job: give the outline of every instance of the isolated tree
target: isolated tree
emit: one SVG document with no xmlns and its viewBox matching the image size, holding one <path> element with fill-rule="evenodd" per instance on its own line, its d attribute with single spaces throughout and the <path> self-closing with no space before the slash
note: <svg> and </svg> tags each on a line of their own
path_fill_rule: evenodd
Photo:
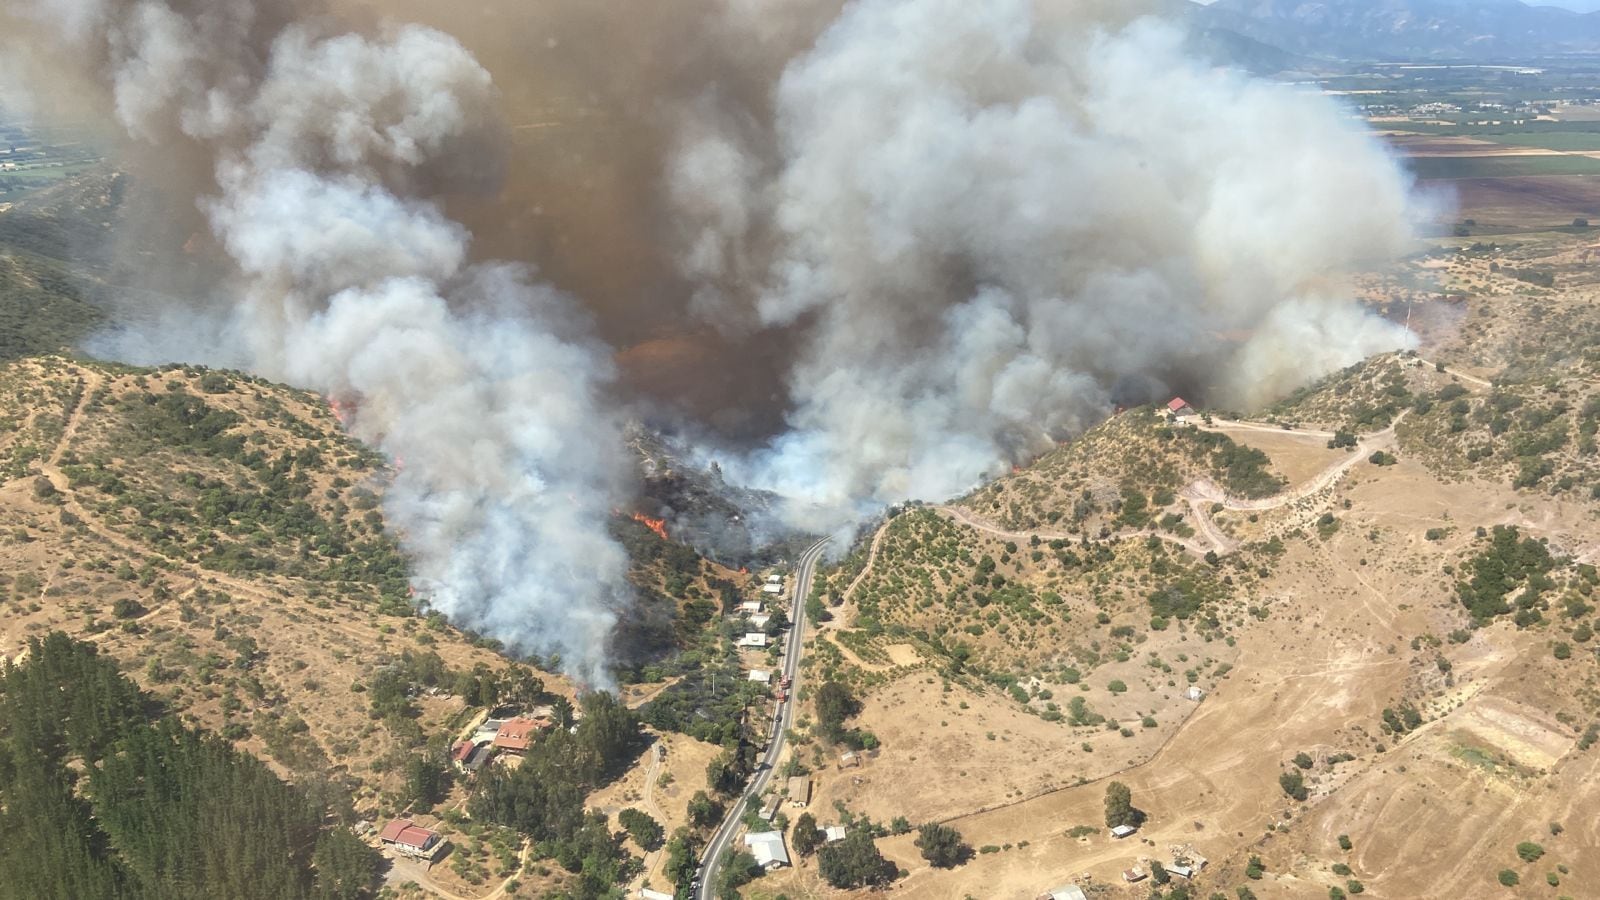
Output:
<svg viewBox="0 0 1600 900">
<path fill-rule="evenodd" d="M 619 822 L 640 847 L 648 852 L 656 850 L 662 846 L 664 835 L 663 827 L 650 815 L 640 810 L 630 807 L 622 810 L 619 814 Z"/>
<path fill-rule="evenodd" d="M 1156 884 L 1165 885 L 1170 881 L 1171 877 L 1162 864 L 1156 860 L 1150 861 L 1151 877 Z"/>
<path fill-rule="evenodd" d="M 894 878 L 896 870 L 879 852 L 870 834 L 864 829 L 857 829 L 849 832 L 843 840 L 823 846 L 819 853 L 819 872 L 831 886 L 838 888 L 858 888 L 886 884 Z"/>
<path fill-rule="evenodd" d="M 1281 787 L 1286 794 L 1297 801 L 1306 801 L 1308 794 L 1303 774 L 1297 770 L 1289 770 L 1280 774 L 1279 782 Z"/>
<path fill-rule="evenodd" d="M 792 842 L 796 852 L 803 856 L 810 856 L 822 843 L 823 837 L 812 814 L 808 812 L 804 812 L 797 818 L 792 831 Z"/>
<path fill-rule="evenodd" d="M 935 823 L 928 823 L 920 827 L 915 844 L 921 851 L 921 856 L 936 868 L 952 868 L 964 862 L 971 855 L 971 847 L 964 843 L 959 832 L 951 826 Z"/>
<path fill-rule="evenodd" d="M 823 737 L 831 741 L 836 741 L 841 733 L 843 722 L 859 710 L 859 704 L 843 684 L 830 680 L 821 685 L 815 699 L 818 722 L 818 728 Z"/>
<path fill-rule="evenodd" d="M 716 821 L 721 811 L 720 806 L 704 791 L 697 791 L 690 800 L 687 809 L 690 822 L 697 827 L 704 827 L 710 825 Z"/>
<path fill-rule="evenodd" d="M 1138 815 L 1131 802 L 1131 790 L 1123 783 L 1114 781 L 1107 785 L 1105 796 L 1105 819 L 1107 827 L 1113 828 L 1125 825 L 1136 825 Z"/>
</svg>

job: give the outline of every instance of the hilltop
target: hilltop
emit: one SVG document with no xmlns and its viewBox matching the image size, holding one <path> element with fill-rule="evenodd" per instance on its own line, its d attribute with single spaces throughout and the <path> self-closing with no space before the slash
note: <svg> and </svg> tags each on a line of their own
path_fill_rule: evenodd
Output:
<svg viewBox="0 0 1600 900">
<path fill-rule="evenodd" d="M 896 897 L 1030 896 L 1067 882 L 1115 896 L 1144 896 L 1121 873 L 1204 857 L 1187 895 L 1266 896 L 1458 896 L 1515 882 L 1580 897 L 1600 882 L 1600 836 L 1586 815 L 1600 770 L 1600 657 L 1596 653 L 1600 511 L 1594 438 L 1600 415 L 1595 294 L 1582 235 L 1537 233 L 1497 246 L 1460 238 L 1371 276 L 1369 301 L 1392 317 L 1411 315 L 1423 340 L 1418 350 L 1372 357 L 1250 415 L 1211 409 L 1177 423 L 1154 409 L 1129 410 L 948 505 L 899 508 L 819 577 L 811 606 L 829 618 L 807 651 L 808 678 L 837 684 L 852 701 L 830 732 L 821 699 L 794 761 L 814 772 L 819 824 L 837 818 L 870 835 L 894 867 Z M 1103 832 L 1108 781 L 1125 783 L 1144 818 L 1138 840 L 1116 841 Z M 916 842 L 915 823 L 933 820 L 955 829 L 972 854 L 952 867 L 931 865 Z M 805 866 L 768 879 L 763 890 L 798 895 L 823 889 L 819 871 Z M 869 748 L 857 771 L 836 760 L 850 745 Z"/>
</svg>

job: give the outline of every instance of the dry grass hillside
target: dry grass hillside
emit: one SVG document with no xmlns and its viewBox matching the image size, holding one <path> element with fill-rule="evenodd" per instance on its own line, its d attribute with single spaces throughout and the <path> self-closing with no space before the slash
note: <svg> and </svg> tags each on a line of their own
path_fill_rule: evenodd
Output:
<svg viewBox="0 0 1600 900">
<path fill-rule="evenodd" d="M 1424 341 L 1415 353 L 1380 356 L 1322 380 L 1245 423 L 1220 415 L 1186 435 L 1218 434 L 1266 458 L 1257 468 L 1284 483 L 1255 497 L 1222 487 L 1220 467 L 1186 451 L 1183 432 L 1146 413 L 1125 414 L 946 509 L 914 508 L 891 518 L 819 581 L 818 598 L 834 614 L 810 649 L 811 676 L 846 684 L 860 703 L 844 725 L 874 745 L 860 769 L 837 769 L 834 746 L 808 730 L 796 758 L 818 773 L 817 820 L 868 829 L 898 869 L 890 896 L 1028 898 L 1070 882 L 1098 897 L 1151 897 L 1151 881 L 1128 885 L 1123 870 L 1203 855 L 1209 862 L 1196 878 L 1153 888 L 1194 897 L 1583 897 L 1600 895 L 1600 836 L 1590 811 L 1600 806 L 1600 587 L 1594 432 L 1600 412 L 1593 299 L 1578 237 L 1542 234 L 1506 247 L 1439 251 L 1417 258 L 1415 315 Z M 930 866 L 910 834 L 885 826 L 897 817 L 952 825 L 975 852 L 954 869 Z M 1137 837 L 1117 842 L 1103 831 L 1107 781 L 1124 782 L 1147 817 Z M 815 861 L 759 881 L 746 897 L 821 896 L 829 891 Z M 1151 622 L 1163 592 L 1197 601 L 1189 618 Z M 1183 697 L 1190 682 L 1207 692 L 1198 702 Z"/>
<path fill-rule="evenodd" d="M 368 814 L 394 809 L 405 762 L 415 753 L 434 752 L 470 718 L 477 703 L 463 696 L 462 677 L 485 672 L 507 682 L 513 669 L 537 674 L 549 690 L 571 697 L 573 690 L 558 676 L 507 660 L 492 642 L 461 633 L 436 615 L 416 615 L 408 596 L 406 560 L 384 528 L 380 502 L 387 472 L 380 457 L 344 436 L 320 397 L 235 374 L 177 367 L 153 372 L 46 356 L 13 362 L 0 369 L 0 565 L 4 615 L 0 617 L 0 654 L 17 655 L 29 637 L 59 630 L 95 641 L 134 678 L 188 720 L 222 733 L 296 780 L 331 778 Z M 677 641 L 696 642 L 710 614 L 683 623 L 686 611 L 733 574 L 668 546 L 639 524 L 618 522 L 624 541 L 644 547 L 633 575 L 642 590 L 635 639 L 658 639 L 652 658 L 670 660 Z M 383 673 L 399 673 L 411 694 L 411 716 L 380 716 L 369 688 Z"/>
<path fill-rule="evenodd" d="M 996 523 L 1012 529 L 1056 529 L 1076 535 L 1126 527 L 1142 528 L 1160 519 L 1177 501 L 1177 489 L 1199 477 L 1209 479 L 1234 496 L 1259 497 L 1275 493 L 1286 483 L 1268 457 L 1236 442 L 1228 434 L 1169 424 L 1164 413 L 1142 407 L 1119 414 L 1074 441 L 1056 448 L 1026 467 L 995 480 L 959 501 L 960 505 Z M 1163 526 L 1172 531 L 1178 523 L 1173 520 Z"/>
</svg>

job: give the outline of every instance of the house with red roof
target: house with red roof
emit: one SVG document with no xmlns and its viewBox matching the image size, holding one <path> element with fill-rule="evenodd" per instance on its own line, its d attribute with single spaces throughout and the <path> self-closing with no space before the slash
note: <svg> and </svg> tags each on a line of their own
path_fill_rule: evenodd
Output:
<svg viewBox="0 0 1600 900">
<path fill-rule="evenodd" d="M 1184 398 L 1180 396 L 1172 398 L 1167 405 L 1167 412 L 1178 421 L 1182 422 L 1199 414 Z"/>
<path fill-rule="evenodd" d="M 520 716 L 505 721 L 496 733 L 492 743 L 493 748 L 499 751 L 519 755 L 525 753 L 539 733 L 554 726 L 554 721 L 545 717 L 529 718 Z"/>
<path fill-rule="evenodd" d="M 401 854 L 433 862 L 441 856 L 448 845 L 437 832 L 417 825 L 410 819 L 402 818 L 391 821 L 379 834 L 380 842 Z"/>
</svg>

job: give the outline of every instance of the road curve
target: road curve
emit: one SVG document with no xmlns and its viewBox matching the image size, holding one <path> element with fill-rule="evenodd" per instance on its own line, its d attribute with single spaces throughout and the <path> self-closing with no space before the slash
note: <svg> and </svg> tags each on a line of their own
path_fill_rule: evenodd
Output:
<svg viewBox="0 0 1600 900">
<path fill-rule="evenodd" d="M 791 598 L 791 625 L 783 665 L 783 674 L 792 679 L 787 701 L 781 704 L 772 739 L 746 792 L 732 802 L 727 816 L 714 834 L 701 861 L 699 872 L 700 886 L 694 895 L 695 900 L 713 900 L 717 873 L 722 857 L 738 830 L 745 798 L 759 797 L 769 783 L 786 743 L 786 736 L 794 718 L 795 699 L 800 687 L 799 663 L 801 658 L 805 620 L 805 601 L 809 595 L 813 573 L 830 538 L 823 538 L 805 550 L 800 557 Z"/>
</svg>

